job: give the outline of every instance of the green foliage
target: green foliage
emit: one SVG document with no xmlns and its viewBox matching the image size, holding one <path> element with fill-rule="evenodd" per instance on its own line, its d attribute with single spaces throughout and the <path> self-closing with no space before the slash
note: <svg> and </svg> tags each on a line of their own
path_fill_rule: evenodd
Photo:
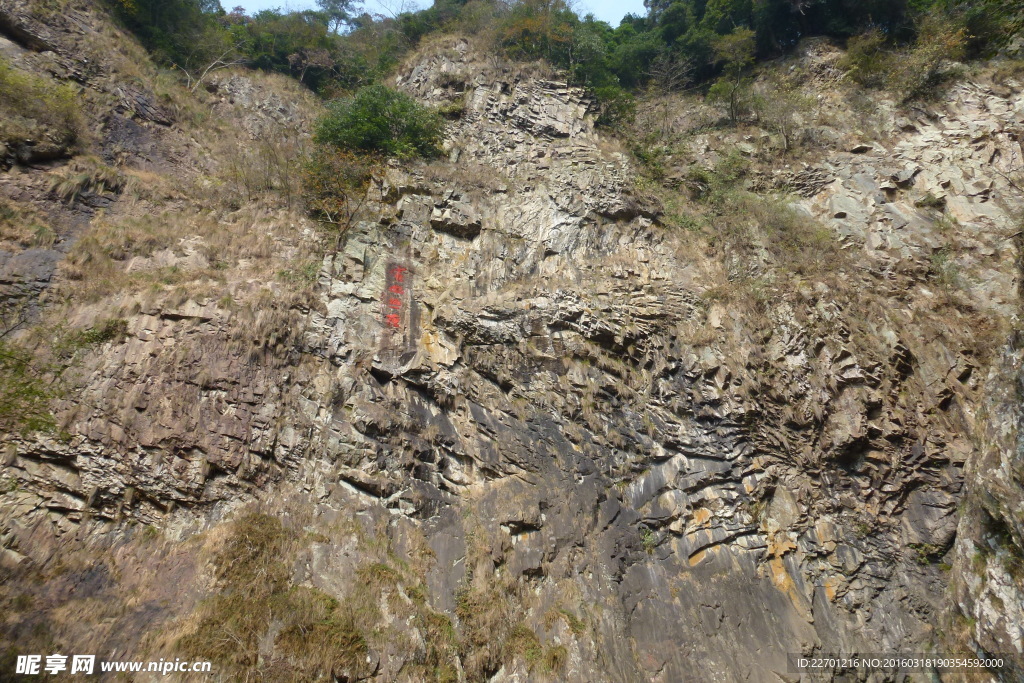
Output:
<svg viewBox="0 0 1024 683">
<path fill-rule="evenodd" d="M 944 553 L 944 548 L 938 544 L 918 543 L 912 543 L 907 546 L 912 552 L 915 562 L 922 565 L 928 565 L 938 563 Z"/>
<path fill-rule="evenodd" d="M 127 27 L 136 34 L 145 47 L 167 63 L 176 63 L 189 67 L 212 61 L 221 51 L 227 40 L 217 20 L 224 12 L 218 0 L 107 0 L 115 13 Z"/>
<path fill-rule="evenodd" d="M 768 78 L 763 90 L 754 94 L 751 99 L 751 106 L 759 121 L 768 129 L 778 134 L 782 139 L 784 152 L 788 152 L 800 142 L 799 132 L 801 124 L 807 121 L 816 104 L 815 99 L 802 93 L 797 82 L 776 76 Z"/>
<path fill-rule="evenodd" d="M 866 87 L 879 88 L 884 85 L 890 68 L 891 56 L 885 49 L 887 38 L 878 28 L 872 28 L 864 33 L 850 38 L 847 44 L 847 50 L 840 64 L 854 81 Z"/>
<path fill-rule="evenodd" d="M 77 341 L 84 346 L 92 346 L 101 344 L 112 341 L 116 342 L 122 340 L 127 334 L 127 320 L 120 318 L 105 319 L 105 321 L 80 333 Z"/>
<path fill-rule="evenodd" d="M 302 174 L 303 198 L 308 211 L 323 222 L 337 226 L 342 231 L 350 226 L 366 194 L 367 187 L 378 162 L 374 157 L 336 149 L 322 147 L 314 151 L 304 166 Z"/>
<path fill-rule="evenodd" d="M 520 623 L 513 627 L 505 643 L 505 657 L 510 660 L 516 656 L 522 656 L 531 670 L 541 659 L 543 652 L 539 639 L 535 632 L 524 624 Z"/>
<path fill-rule="evenodd" d="M 946 74 L 943 70 L 945 62 L 961 60 L 966 55 L 967 35 L 966 28 L 956 19 L 934 12 L 922 17 L 918 23 L 918 38 L 916 43 L 903 60 L 898 60 L 899 65 L 895 71 L 893 84 L 894 90 L 906 100 L 928 96 L 933 93 Z"/>
<path fill-rule="evenodd" d="M 598 102 L 599 112 L 596 121 L 597 125 L 611 128 L 633 121 L 636 109 L 636 99 L 629 93 L 617 85 L 610 85 L 594 89 L 594 93 Z"/>
<path fill-rule="evenodd" d="M 75 89 L 70 86 L 57 84 L 49 79 L 31 74 L 14 67 L 0 55 L 0 145 L 16 146 L 30 142 L 34 144 L 46 140 L 60 148 L 69 148 L 78 140 L 83 126 Z"/>
<path fill-rule="evenodd" d="M 350 24 L 353 18 L 352 14 L 355 10 L 353 4 L 353 0 L 317 0 L 316 3 L 330 23 L 332 31 L 337 32 L 344 26 Z"/>
<path fill-rule="evenodd" d="M 574 31 L 579 19 L 563 0 L 523 0 L 514 4 L 511 11 L 502 23 L 500 30 L 500 43 L 513 56 L 524 59 L 545 59 L 554 64 L 569 65 L 572 58 L 572 49 L 574 45 Z"/>
<path fill-rule="evenodd" d="M 691 197 L 719 211 L 724 211 L 732 205 L 737 196 L 736 187 L 738 183 L 749 171 L 749 161 L 738 153 L 734 152 L 721 157 L 713 168 L 691 167 L 686 182 L 689 188 Z"/>
<path fill-rule="evenodd" d="M 648 16 L 626 15 L 615 28 L 590 16 L 580 17 L 566 0 L 437 0 L 427 9 L 383 17 L 360 13 L 351 0 L 317 0 L 318 10 L 265 10 L 249 16 L 239 9 L 226 14 L 217 0 L 107 0 L 121 19 L 164 62 L 182 67 L 192 75 L 235 62 L 291 75 L 326 96 L 343 94 L 380 81 L 426 36 L 445 31 L 480 34 L 515 59 L 542 59 L 565 70 L 571 83 L 591 88 L 602 104 L 601 122 L 613 125 L 629 116 L 628 93 L 652 83 L 663 89 L 678 89 L 696 82 L 710 84 L 712 98 L 722 103 L 733 121 L 743 112 L 751 63 L 790 51 L 802 37 L 824 36 L 851 41 L 847 64 L 854 79 L 865 84 L 891 86 L 907 97 L 921 96 L 941 76 L 943 60 L 990 53 L 1024 26 L 1024 0 L 812 0 L 647 0 Z M 909 59 L 891 59 L 894 48 Z"/>
<path fill-rule="evenodd" d="M 1024 0 L 937 0 L 932 3 L 934 12 L 941 12 L 960 24 L 966 31 L 964 49 L 967 57 L 990 56 L 1007 44 L 1024 29 Z"/>
<path fill-rule="evenodd" d="M 945 198 L 937 197 L 930 192 L 927 192 L 926 194 L 914 202 L 914 205 L 919 208 L 924 208 L 942 210 L 945 206 Z"/>
<path fill-rule="evenodd" d="M 29 433 L 39 431 L 50 431 L 56 426 L 49 408 L 50 401 L 55 395 L 55 390 L 47 376 L 47 368 L 41 366 L 30 351 L 18 344 L 0 339 L 0 433 Z"/>
<path fill-rule="evenodd" d="M 722 74 L 708 91 L 708 100 L 724 104 L 730 121 L 735 122 L 744 108 L 748 105 L 751 79 L 745 75 L 754 61 L 755 51 L 755 34 L 751 29 L 738 28 L 730 33 L 714 40 L 712 48 L 716 61 L 722 65 Z"/>
<path fill-rule="evenodd" d="M 408 96 L 380 84 L 359 89 L 354 96 L 333 101 L 328 107 L 328 111 L 317 123 L 315 139 L 318 144 L 332 146 L 341 150 L 365 152 L 378 152 L 391 156 L 407 157 L 418 156 L 430 157 L 439 154 L 445 126 L 444 119 L 435 111 L 419 104 Z"/>
<path fill-rule="evenodd" d="M 251 66 L 268 71 L 273 71 L 292 75 L 315 90 L 323 87 L 333 77 L 337 64 L 336 36 L 331 32 L 330 26 L 332 21 L 328 15 L 310 10 L 284 13 L 278 10 L 264 10 L 247 19 L 232 26 L 229 30 L 231 37 Z"/>
<path fill-rule="evenodd" d="M 892 39 L 876 27 L 849 40 L 846 54 L 840 65 L 846 69 L 853 80 L 866 87 L 889 89 L 904 100 L 925 97 L 933 93 L 946 74 L 944 69 L 947 62 L 961 59 L 967 55 L 969 35 L 962 16 L 932 11 L 916 18 L 917 40 L 912 46 L 902 48 L 893 44 Z"/>
<path fill-rule="evenodd" d="M 647 554 L 653 554 L 658 542 L 657 535 L 654 531 L 647 527 L 644 526 L 640 528 L 640 535 L 641 545 Z"/>
</svg>

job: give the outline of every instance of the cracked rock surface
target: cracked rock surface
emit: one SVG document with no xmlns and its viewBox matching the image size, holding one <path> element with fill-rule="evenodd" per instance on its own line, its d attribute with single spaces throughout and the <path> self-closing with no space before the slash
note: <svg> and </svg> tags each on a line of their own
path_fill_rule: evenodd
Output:
<svg viewBox="0 0 1024 683">
<path fill-rule="evenodd" d="M 511 613 L 548 648 L 564 648 L 564 670 L 544 674 L 520 658 L 480 663 L 464 652 L 457 669 L 500 681 L 786 681 L 788 652 L 925 652 L 962 630 L 970 646 L 1024 660 L 1024 595 L 1015 562 L 1022 537 L 1019 419 L 1020 353 L 990 339 L 1017 313 L 1019 276 L 1013 218 L 1022 203 L 1005 175 L 1020 165 L 1024 96 L 967 81 L 915 119 L 893 115 L 889 137 L 826 149 L 815 163 L 760 181 L 793 188 L 792 207 L 825 226 L 843 248 L 838 284 L 810 280 L 765 303 L 735 301 L 719 294 L 731 281 L 728 265 L 661 224 L 659 203 L 636 188 L 630 157 L 594 126 L 594 104 L 587 94 L 537 70 L 484 60 L 467 41 L 453 39 L 407 64 L 393 84 L 429 104 L 464 101 L 465 109 L 449 130 L 446 163 L 389 165 L 368 193 L 380 220 L 359 222 L 319 261 L 311 299 L 272 298 L 278 314 L 260 349 L 232 337 L 238 317 L 212 297 L 151 304 L 128 316 L 126 338 L 106 342 L 81 371 L 80 392 L 61 403 L 62 438 L 7 439 L 1 473 L 17 485 L 0 499 L 5 564 L 43 563 L 51 548 L 106 534 L 112 548 L 133 538 L 129 523 L 159 527 L 175 542 L 216 525 L 238 507 L 257 502 L 270 512 L 300 502 L 320 520 L 373 520 L 400 558 L 422 548 L 427 601 L 466 634 L 465 595 L 500 584 Z M 293 570 L 297 580 L 344 599 L 360 562 L 355 535 L 332 529 Z M 367 680 L 418 680 L 411 668 L 430 647 L 423 625 L 394 617 L 386 626 L 406 639 L 372 647 L 359 676 Z M 224 106 L 239 106 L 250 135 L 289 113 L 280 99 L 259 97 L 241 76 L 211 85 Z M 964 305 L 942 307 L 934 279 L 935 253 L 953 241 Z M 164 557 L 165 572 L 179 580 L 183 611 L 207 588 L 182 558 Z M 738 142 L 724 132 L 694 136 L 692 153 L 715 156 Z M 203 250 L 187 246 L 163 256 L 184 268 L 202 266 Z M 112 648 L 137 646 L 123 631 L 95 637 Z M 972 621 L 939 629 L 954 606 Z M 169 624 L 185 612 L 153 607 L 155 618 Z"/>
</svg>

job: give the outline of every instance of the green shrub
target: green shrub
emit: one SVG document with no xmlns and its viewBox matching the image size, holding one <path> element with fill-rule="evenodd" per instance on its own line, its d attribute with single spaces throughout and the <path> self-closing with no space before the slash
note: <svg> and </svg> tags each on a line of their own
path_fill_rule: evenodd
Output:
<svg viewBox="0 0 1024 683">
<path fill-rule="evenodd" d="M 846 54 L 840 64 L 857 83 L 866 87 L 887 89 L 901 97 L 904 101 L 931 95 L 946 75 L 945 66 L 947 62 L 962 59 L 967 53 L 969 35 L 961 18 L 934 11 L 920 17 L 917 23 L 917 39 L 911 47 L 900 49 L 888 47 L 889 38 L 876 28 L 849 40 Z"/>
<path fill-rule="evenodd" d="M 748 104 L 750 85 L 751 81 L 746 72 L 754 62 L 756 41 L 755 33 L 750 29 L 737 28 L 729 34 L 717 38 L 712 45 L 715 61 L 722 64 L 722 76 L 710 87 L 707 100 L 722 104 L 731 122 L 735 123 Z"/>
<path fill-rule="evenodd" d="M 967 33 L 966 51 L 971 57 L 990 56 L 1009 43 L 1024 29 L 1024 0 L 976 0 L 972 2 L 954 2 L 946 11 L 963 23 Z"/>
<path fill-rule="evenodd" d="M 544 59 L 561 66 L 569 66 L 574 42 L 574 33 L 579 19 L 563 0 L 523 0 L 513 5 L 509 13 L 501 23 L 499 31 L 499 42 L 508 54 L 519 59 Z"/>
<path fill-rule="evenodd" d="M 652 554 L 657 546 L 658 541 L 656 533 L 647 527 L 640 527 L 640 534 L 641 544 L 644 550 L 648 554 Z"/>
<path fill-rule="evenodd" d="M 633 121 L 636 109 L 636 100 L 632 95 L 617 85 L 598 87 L 593 91 L 598 101 L 598 115 L 596 122 L 598 126 L 613 127 Z"/>
<path fill-rule="evenodd" d="M 55 425 L 49 404 L 55 393 L 53 387 L 45 378 L 45 369 L 40 367 L 32 353 L 20 345 L 0 339 L 0 433 L 47 431 L 52 430 Z"/>
<path fill-rule="evenodd" d="M 919 208 L 924 208 L 942 210 L 945 206 L 945 199 L 934 195 L 929 191 L 922 197 L 914 202 L 914 205 Z"/>
<path fill-rule="evenodd" d="M 763 88 L 751 100 L 752 107 L 760 122 L 767 128 L 781 136 L 784 151 L 789 152 L 801 139 L 800 128 L 810 117 L 817 102 L 814 98 L 803 93 L 795 81 L 779 77 L 769 77 Z"/>
<path fill-rule="evenodd" d="M 77 141 L 81 131 L 82 121 L 74 88 L 15 68 L 4 58 L 0 56 L 0 144 L 7 143 L 16 144 L 44 139 L 61 148 L 68 148 Z"/>
<path fill-rule="evenodd" d="M 143 45 L 165 63 L 174 63 L 191 68 L 202 62 L 208 62 L 215 58 L 224 42 L 217 15 L 224 13 L 216 0 L 107 0 L 107 3 L 124 26 L 133 32 Z"/>
<path fill-rule="evenodd" d="M 315 151 L 305 163 L 302 174 L 303 197 L 307 210 L 314 216 L 323 222 L 339 226 L 342 231 L 351 224 L 366 192 L 368 184 L 378 162 L 372 157 L 341 150 L 321 149 Z"/>
<path fill-rule="evenodd" d="M 884 86 L 889 72 L 893 57 L 892 52 L 886 49 L 886 38 L 880 30 L 874 28 L 862 34 L 849 39 L 846 53 L 840 62 L 839 66 L 847 71 L 849 77 L 862 86 L 874 88 L 880 88 Z"/>
<path fill-rule="evenodd" d="M 410 97 L 381 85 L 372 85 L 360 89 L 354 96 L 333 101 L 328 107 L 328 111 L 319 121 L 316 128 L 315 139 L 319 144 L 332 146 L 342 150 L 366 152 L 380 152 L 390 156 L 408 157 L 417 156 L 434 156 L 439 154 L 445 126 L 444 119 L 435 111 L 418 103 Z"/>
<path fill-rule="evenodd" d="M 102 323 L 86 330 L 81 333 L 78 341 L 83 345 L 97 345 L 112 341 L 119 342 L 127 336 L 128 330 L 128 325 L 126 320 L 121 318 L 114 318 L 106 320 Z"/>
<path fill-rule="evenodd" d="M 512 660 L 518 655 L 524 658 L 531 671 L 542 657 L 543 651 L 538 637 L 534 631 L 521 622 L 512 629 L 505 644 L 505 655 L 507 660 Z"/>
<path fill-rule="evenodd" d="M 923 16 L 919 23 L 917 41 L 905 58 L 899 61 L 900 66 L 895 72 L 892 82 L 893 89 L 905 100 L 925 97 L 934 94 L 936 87 L 950 75 L 945 68 L 946 62 L 960 60 L 965 56 L 968 36 L 965 28 L 958 19 L 949 17 L 936 12 Z"/>
</svg>

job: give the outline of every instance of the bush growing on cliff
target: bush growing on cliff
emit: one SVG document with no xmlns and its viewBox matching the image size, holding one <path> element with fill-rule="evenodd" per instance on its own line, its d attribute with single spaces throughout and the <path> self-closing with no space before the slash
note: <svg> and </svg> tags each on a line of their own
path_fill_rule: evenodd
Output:
<svg viewBox="0 0 1024 683">
<path fill-rule="evenodd" d="M 28 433 L 38 431 L 48 431 L 54 428 L 53 417 L 49 410 L 49 402 L 53 395 L 52 389 L 43 377 L 30 351 L 16 344 L 6 342 L 0 339 L 0 433 Z"/>
<path fill-rule="evenodd" d="M 739 28 L 729 34 L 716 39 L 712 47 L 716 60 L 723 64 L 723 74 L 711 87 L 708 92 L 708 100 L 723 104 L 731 122 L 736 122 L 741 110 L 745 105 L 749 94 L 750 80 L 746 74 L 747 69 L 753 64 L 755 55 L 755 33 L 748 29 Z"/>
<path fill-rule="evenodd" d="M 40 141 L 43 137 L 59 147 L 67 148 L 76 143 L 83 125 L 74 87 L 60 85 L 48 79 L 15 68 L 4 58 L 0 56 L 0 144 L 19 144 L 29 140 Z"/>
<path fill-rule="evenodd" d="M 56 425 L 49 404 L 58 394 L 54 381 L 57 371 L 54 366 L 43 362 L 27 345 L 14 340 L 15 335 L 27 328 L 31 317 L 31 305 L 27 290 L 13 291 L 8 290 L 8 296 L 0 299 L 0 435 L 19 433 L 25 434 L 38 431 L 52 431 Z M 0 224 L 8 215 L 8 208 L 5 203 L 0 203 Z"/>
<path fill-rule="evenodd" d="M 303 196 L 307 209 L 321 221 L 335 225 L 343 231 L 350 226 L 366 194 L 367 185 L 379 161 L 372 156 L 355 154 L 353 152 L 318 149 L 307 160 L 303 169 Z"/>
<path fill-rule="evenodd" d="M 430 157 L 439 154 L 445 122 L 439 113 L 418 103 L 410 97 L 382 85 L 373 85 L 362 88 L 353 96 L 333 101 L 328 107 L 328 111 L 319 121 L 316 128 L 315 139 L 318 144 L 331 146 L 343 150 L 362 152 L 378 152 L 391 156 L 407 157 L 420 156 Z"/>
<path fill-rule="evenodd" d="M 948 73 L 944 69 L 946 63 L 964 58 L 968 36 L 966 29 L 958 19 L 947 17 L 938 13 L 932 13 L 923 17 L 918 26 L 918 41 L 902 63 L 902 68 L 897 71 L 895 81 L 896 90 L 907 100 L 927 95 L 941 82 Z"/>
<path fill-rule="evenodd" d="M 962 15 L 933 12 L 920 16 L 916 24 L 918 37 L 915 44 L 902 49 L 891 45 L 889 37 L 876 28 L 849 40 L 846 54 L 841 63 L 855 81 L 864 86 L 891 90 L 905 100 L 925 97 L 934 93 L 935 89 L 948 74 L 948 62 L 961 59 L 966 55 L 970 37 Z"/>
</svg>

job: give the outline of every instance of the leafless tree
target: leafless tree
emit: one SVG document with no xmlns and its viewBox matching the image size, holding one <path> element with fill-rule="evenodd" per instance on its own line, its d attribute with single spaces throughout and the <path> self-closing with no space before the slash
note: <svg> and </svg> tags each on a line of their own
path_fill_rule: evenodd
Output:
<svg viewBox="0 0 1024 683">
<path fill-rule="evenodd" d="M 692 82 L 694 67 L 691 59 L 667 54 L 661 54 L 653 60 L 647 72 L 648 77 L 663 91 L 679 91 Z"/>
<path fill-rule="evenodd" d="M 187 85 L 190 91 L 194 93 L 202 84 L 208 75 L 214 72 L 235 66 L 246 64 L 245 58 L 241 57 L 239 51 L 241 42 L 230 47 L 213 60 L 194 73 L 179 64 L 175 63 L 174 66 L 182 71 L 187 76 Z"/>
</svg>

